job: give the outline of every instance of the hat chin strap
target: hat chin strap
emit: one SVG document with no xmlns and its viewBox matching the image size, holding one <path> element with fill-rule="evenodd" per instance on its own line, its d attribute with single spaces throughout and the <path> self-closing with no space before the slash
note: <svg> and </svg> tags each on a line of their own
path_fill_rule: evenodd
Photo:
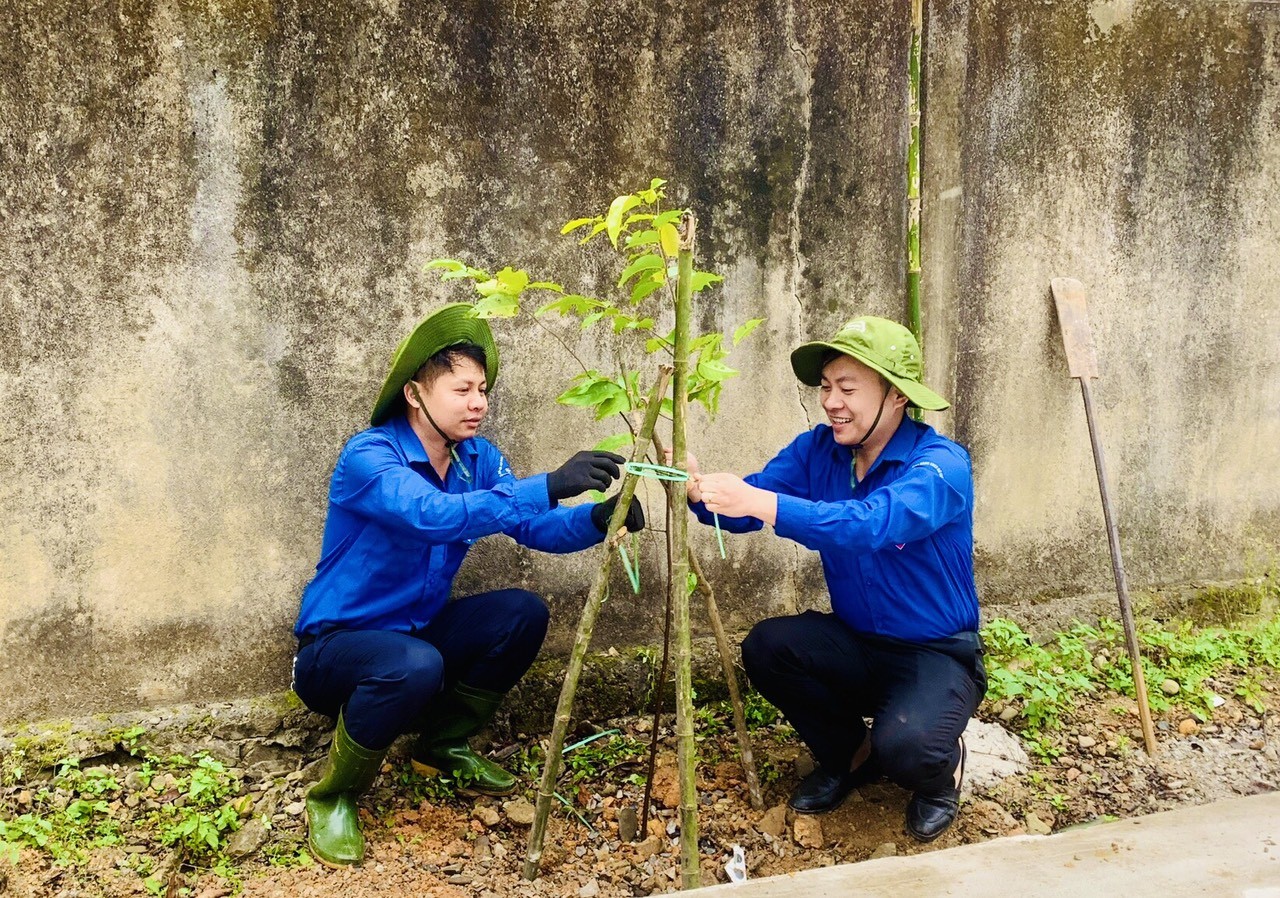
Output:
<svg viewBox="0 0 1280 898">
<path fill-rule="evenodd" d="M 881 419 L 887 398 L 888 398 L 891 386 L 886 382 L 884 393 L 876 416 L 871 426 L 861 439 L 851 446 L 855 456 L 859 450 L 863 448 L 866 440 L 874 433 Z"/>
<path fill-rule="evenodd" d="M 412 392 L 426 418 L 433 428 L 443 440 L 453 462 L 464 480 L 470 481 L 470 472 L 460 458 L 456 450 L 457 441 L 449 437 L 439 426 L 430 413 L 417 388 L 417 384 L 411 378 L 409 385 Z"/>
</svg>

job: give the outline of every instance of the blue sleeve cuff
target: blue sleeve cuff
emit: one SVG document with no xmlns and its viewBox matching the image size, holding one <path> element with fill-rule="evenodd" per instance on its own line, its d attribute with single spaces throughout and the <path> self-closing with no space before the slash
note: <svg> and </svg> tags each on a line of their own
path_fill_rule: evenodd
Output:
<svg viewBox="0 0 1280 898">
<path fill-rule="evenodd" d="M 810 510 L 812 503 L 806 500 L 780 493 L 777 496 L 777 507 L 774 528 L 777 535 L 803 543 L 803 537 L 811 531 L 810 522 Z"/>
<path fill-rule="evenodd" d="M 514 486 L 514 495 L 516 502 L 516 506 L 522 520 L 524 520 L 549 511 L 552 507 L 548 492 L 547 481 L 547 475 L 543 473 L 516 480 Z"/>
</svg>

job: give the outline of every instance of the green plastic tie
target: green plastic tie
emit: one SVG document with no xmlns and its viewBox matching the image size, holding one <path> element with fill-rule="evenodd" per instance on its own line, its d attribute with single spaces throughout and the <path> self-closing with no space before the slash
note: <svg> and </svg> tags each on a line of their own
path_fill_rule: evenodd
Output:
<svg viewBox="0 0 1280 898">
<path fill-rule="evenodd" d="M 623 467 L 628 474 L 640 477 L 649 477 L 655 479 L 673 482 L 686 482 L 690 479 L 688 473 L 681 469 L 667 466 L 637 462 L 629 462 Z M 718 514 L 713 512 L 713 519 L 719 551 L 722 559 L 727 558 L 726 550 Z M 630 573 L 630 569 L 624 550 L 623 555 L 624 564 Z M 638 579 L 633 579 L 633 585 L 638 593 Z"/>
<path fill-rule="evenodd" d="M 638 560 L 638 544 L 636 541 L 637 534 L 632 534 L 633 542 L 633 551 L 636 551 L 637 560 L 634 567 L 623 543 L 619 542 L 618 548 L 622 563 L 632 587 L 634 593 L 639 595 L 640 589 L 640 580 Z"/>
</svg>

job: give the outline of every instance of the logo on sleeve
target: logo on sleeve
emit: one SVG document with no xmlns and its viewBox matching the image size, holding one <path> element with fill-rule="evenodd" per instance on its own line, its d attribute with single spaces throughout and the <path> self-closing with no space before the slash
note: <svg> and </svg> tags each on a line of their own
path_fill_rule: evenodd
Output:
<svg viewBox="0 0 1280 898">
<path fill-rule="evenodd" d="M 501 478 L 502 477 L 510 476 L 512 473 L 511 469 L 505 457 L 499 454 L 498 460 L 497 477 Z"/>
<path fill-rule="evenodd" d="M 934 470 L 941 479 L 945 480 L 945 476 L 943 470 L 935 463 L 927 461 L 920 461 L 911 467 L 924 467 Z"/>
</svg>

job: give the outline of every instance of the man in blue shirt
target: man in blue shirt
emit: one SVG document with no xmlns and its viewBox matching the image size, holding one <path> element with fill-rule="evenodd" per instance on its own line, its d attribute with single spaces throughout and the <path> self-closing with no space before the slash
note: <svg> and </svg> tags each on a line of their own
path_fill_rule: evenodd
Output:
<svg viewBox="0 0 1280 898">
<path fill-rule="evenodd" d="M 956 818 L 965 757 L 962 733 L 986 691 L 973 569 L 973 489 L 969 456 L 962 447 L 906 415 L 908 406 L 941 411 L 949 403 L 921 383 L 920 349 L 910 331 L 895 322 L 864 315 L 849 322 L 831 341 L 806 343 L 791 355 L 793 371 L 803 383 L 821 388 L 822 404 L 830 422 L 800 435 L 759 472 L 743 479 L 729 473 L 699 474 L 691 456 L 689 496 L 698 517 L 707 524 L 717 512 L 723 529 L 744 533 L 771 524 L 776 533 L 819 552 L 833 610 L 762 620 L 742 643 L 744 664 L 754 686 L 784 714 L 813 753 L 818 767 L 798 785 L 789 802 L 800 813 L 818 813 L 837 808 L 852 789 L 884 775 L 914 793 L 906 809 L 906 828 L 919 841 L 935 840 Z"/>
<path fill-rule="evenodd" d="M 358 863 L 364 855 L 355 798 L 373 783 L 389 745 L 403 732 L 420 731 L 413 753 L 413 767 L 425 775 L 446 772 L 474 791 L 502 795 L 514 790 L 515 777 L 471 749 L 468 740 L 488 723 L 505 694 L 529 668 L 545 637 L 549 610 L 538 596 L 521 589 L 498 590 L 449 602 L 452 581 L 472 543 L 500 531 L 529 547 L 550 552 L 574 552 L 600 542 L 617 499 L 565 509 L 557 501 L 610 485 L 624 459 L 612 453 L 581 451 L 555 471 L 517 480 L 499 449 L 477 434 L 498 372 L 498 353 L 487 323 L 470 315 L 471 305 L 460 303 L 445 306 L 422 321 L 399 346 L 371 418 L 372 427 L 352 437 L 341 452 L 332 476 L 320 561 L 304 592 L 295 631 L 299 645 L 294 667 L 294 689 L 307 707 L 336 719 L 335 733 L 321 778 L 306 797 L 310 849 L 331 866 Z M 637 531 L 645 526 L 639 502 L 628 508 L 626 527 Z"/>
</svg>

